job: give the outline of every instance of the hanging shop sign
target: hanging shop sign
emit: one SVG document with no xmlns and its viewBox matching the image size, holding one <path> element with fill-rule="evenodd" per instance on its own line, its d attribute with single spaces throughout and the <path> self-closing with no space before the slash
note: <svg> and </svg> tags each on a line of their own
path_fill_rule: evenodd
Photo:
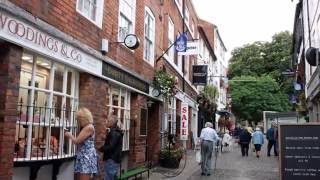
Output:
<svg viewBox="0 0 320 180">
<path fill-rule="evenodd" d="M 177 39 L 175 44 L 175 48 L 177 52 L 186 52 L 187 48 L 187 37 L 186 33 L 182 33 Z"/>
<path fill-rule="evenodd" d="M 28 23 L 26 23 L 0 10 L 0 38 L 34 51 L 38 53 L 51 58 L 56 59 L 62 62 L 96 75 L 101 75 L 102 63 L 101 61 L 96 59 L 90 55 L 82 51 L 75 47 L 70 44 L 60 40 L 34 27 Z"/>
<path fill-rule="evenodd" d="M 178 55 L 198 55 L 199 53 L 199 41 L 197 40 L 195 41 L 189 41 L 187 42 L 187 46 L 186 51 L 183 52 L 183 51 L 178 52 Z"/>
<path fill-rule="evenodd" d="M 200 85 L 205 86 L 207 83 L 207 76 L 208 66 L 206 65 L 193 65 L 193 66 L 192 70 L 193 68 L 192 83 L 195 85 Z"/>
<path fill-rule="evenodd" d="M 146 82 L 140 79 L 121 69 L 115 66 L 104 62 L 102 68 L 102 75 L 120 82 L 136 89 L 146 93 L 149 94 L 149 84 Z"/>
<path fill-rule="evenodd" d="M 186 103 L 182 103 L 181 106 L 181 123 L 180 128 L 181 126 L 180 131 L 180 139 L 183 140 L 188 140 L 188 114 L 189 116 L 188 109 L 188 104 Z"/>
<path fill-rule="evenodd" d="M 320 124 L 280 124 L 279 133 L 280 131 L 280 141 L 279 145 L 280 151 L 280 180 L 320 180 L 320 133 L 319 135 L 320 128 Z"/>
</svg>

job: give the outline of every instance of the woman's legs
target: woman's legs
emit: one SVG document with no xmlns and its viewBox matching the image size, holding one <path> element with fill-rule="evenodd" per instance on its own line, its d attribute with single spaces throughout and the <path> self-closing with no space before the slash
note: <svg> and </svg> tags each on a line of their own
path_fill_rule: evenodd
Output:
<svg viewBox="0 0 320 180">
<path fill-rule="evenodd" d="M 78 173 L 77 175 L 77 179 L 80 180 L 90 180 L 90 174 L 86 174 Z"/>
</svg>

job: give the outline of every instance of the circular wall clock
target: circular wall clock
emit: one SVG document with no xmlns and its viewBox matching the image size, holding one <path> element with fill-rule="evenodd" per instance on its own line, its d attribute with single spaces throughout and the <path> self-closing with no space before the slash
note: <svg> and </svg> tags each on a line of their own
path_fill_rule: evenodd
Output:
<svg viewBox="0 0 320 180">
<path fill-rule="evenodd" d="M 152 96 L 157 97 L 160 95 L 160 91 L 157 89 L 153 89 L 152 92 Z"/>
<path fill-rule="evenodd" d="M 140 43 L 140 41 L 136 35 L 132 34 L 129 34 L 125 37 L 124 42 L 125 46 L 132 50 L 138 48 Z"/>
</svg>

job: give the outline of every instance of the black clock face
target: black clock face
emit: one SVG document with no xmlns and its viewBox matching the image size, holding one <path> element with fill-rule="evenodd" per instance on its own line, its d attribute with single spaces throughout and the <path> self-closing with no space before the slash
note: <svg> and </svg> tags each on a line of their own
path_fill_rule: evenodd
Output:
<svg viewBox="0 0 320 180">
<path fill-rule="evenodd" d="M 139 45 L 139 40 L 136 35 L 132 34 L 130 34 L 126 36 L 124 40 L 124 42 L 125 46 L 126 46 L 130 49 L 136 49 Z"/>
<path fill-rule="evenodd" d="M 161 94 L 160 93 L 159 90 L 155 89 L 153 89 L 152 92 L 152 96 L 157 97 Z"/>
</svg>

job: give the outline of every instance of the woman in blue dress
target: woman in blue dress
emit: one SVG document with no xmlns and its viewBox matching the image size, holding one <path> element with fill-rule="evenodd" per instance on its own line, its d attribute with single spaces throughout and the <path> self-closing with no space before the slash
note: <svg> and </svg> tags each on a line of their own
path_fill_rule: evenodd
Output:
<svg viewBox="0 0 320 180">
<path fill-rule="evenodd" d="M 70 132 L 66 131 L 65 132 L 65 137 L 71 139 L 73 143 L 77 145 L 77 150 L 74 170 L 79 180 L 89 180 L 92 174 L 97 174 L 98 172 L 98 162 L 97 153 L 94 144 L 94 140 L 95 130 L 93 124 L 93 120 L 91 112 L 86 108 L 80 108 L 77 113 L 76 115 L 78 124 L 78 128 L 79 126 L 81 130 L 76 138 Z"/>
</svg>

